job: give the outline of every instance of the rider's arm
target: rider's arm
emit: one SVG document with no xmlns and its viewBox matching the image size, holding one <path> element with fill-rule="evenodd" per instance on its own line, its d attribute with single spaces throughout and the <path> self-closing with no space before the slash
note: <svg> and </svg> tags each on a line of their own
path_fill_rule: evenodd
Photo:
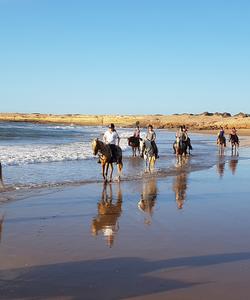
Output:
<svg viewBox="0 0 250 300">
<path fill-rule="evenodd" d="M 119 137 L 118 133 L 116 133 L 117 135 L 118 147 L 120 142 L 120 137 Z"/>
<path fill-rule="evenodd" d="M 103 142 L 106 143 L 107 143 L 107 137 L 106 132 L 103 136 Z"/>
</svg>

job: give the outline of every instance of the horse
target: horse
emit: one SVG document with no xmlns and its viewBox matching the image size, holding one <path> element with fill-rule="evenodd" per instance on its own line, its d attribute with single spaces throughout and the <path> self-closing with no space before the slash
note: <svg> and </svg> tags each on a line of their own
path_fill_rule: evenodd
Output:
<svg viewBox="0 0 250 300">
<path fill-rule="evenodd" d="M 136 153 L 138 150 L 139 156 L 140 154 L 140 141 L 141 139 L 137 137 L 133 136 L 132 136 L 128 138 L 128 145 L 132 147 L 132 156 L 135 157 L 136 157 Z"/>
<path fill-rule="evenodd" d="M 177 158 L 177 163 L 180 163 L 183 155 L 184 156 L 186 157 L 187 153 L 187 141 L 181 141 L 179 137 L 178 138 L 177 136 L 176 141 L 173 146 L 174 148 L 175 153 Z"/>
<path fill-rule="evenodd" d="M 140 148 L 141 154 L 145 161 L 145 172 L 147 172 L 147 170 L 150 174 L 152 169 L 153 170 L 155 166 L 156 156 L 155 158 L 155 153 L 153 147 L 151 143 L 151 141 L 147 140 L 141 140 L 140 143 Z"/>
<path fill-rule="evenodd" d="M 110 182 L 112 181 L 113 167 L 113 163 L 115 162 L 117 163 L 118 175 L 118 179 L 120 182 L 120 178 L 123 166 L 122 159 L 122 149 L 118 146 L 116 146 L 116 156 L 115 160 L 112 156 L 112 154 L 110 146 L 104 143 L 97 138 L 92 141 L 92 145 L 93 155 L 99 155 L 102 168 L 102 175 L 105 182 L 108 182 L 108 174 L 109 166 L 111 167 L 110 178 Z"/>
<path fill-rule="evenodd" d="M 0 188 L 3 188 L 4 187 L 2 175 L 2 166 L 0 161 Z"/>
<path fill-rule="evenodd" d="M 190 138 L 188 136 L 187 141 L 184 141 L 184 143 L 186 143 L 188 151 L 189 156 L 191 154 L 191 150 L 193 150 L 193 147 L 192 147 Z M 177 144 L 176 140 L 173 144 L 174 155 L 175 153 L 176 155 L 176 142 Z"/>
<path fill-rule="evenodd" d="M 217 140 L 217 144 L 219 148 L 219 153 L 221 156 L 224 152 L 224 148 L 226 147 L 226 138 L 223 136 L 218 136 Z"/>
<path fill-rule="evenodd" d="M 235 134 L 229 134 L 229 142 L 231 142 L 232 155 L 234 152 L 235 156 L 237 152 L 238 154 L 239 143 L 239 139 L 237 135 Z"/>
</svg>

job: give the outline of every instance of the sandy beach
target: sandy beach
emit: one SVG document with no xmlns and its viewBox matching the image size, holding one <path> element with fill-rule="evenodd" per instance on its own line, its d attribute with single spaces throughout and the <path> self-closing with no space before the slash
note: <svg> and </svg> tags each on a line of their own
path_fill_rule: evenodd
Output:
<svg viewBox="0 0 250 300">
<path fill-rule="evenodd" d="M 248 147 L 241 147 L 239 156 L 231 156 L 229 148 L 223 157 L 214 152 L 215 162 L 198 168 L 195 152 L 171 173 L 149 176 L 147 174 L 137 179 L 123 181 L 105 185 L 101 182 L 88 183 L 33 191 L 20 200 L 2 203 L 0 209 L 0 299 L 155 299 L 186 299 L 190 300 L 231 299 L 247 299 L 249 293 L 250 259 L 250 243 L 248 238 L 249 218 L 249 183 L 250 151 Z M 126 162 L 127 168 L 140 165 L 139 158 L 129 158 Z M 250 139 L 245 137 L 247 145 Z M 100 170 L 97 164 L 96 171 Z"/>
</svg>

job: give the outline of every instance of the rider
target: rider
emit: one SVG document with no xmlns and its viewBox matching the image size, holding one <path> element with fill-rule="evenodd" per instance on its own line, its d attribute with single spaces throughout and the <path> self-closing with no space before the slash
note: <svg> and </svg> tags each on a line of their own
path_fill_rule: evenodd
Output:
<svg viewBox="0 0 250 300">
<path fill-rule="evenodd" d="M 231 137 L 233 137 L 236 143 L 239 143 L 239 139 L 237 133 L 237 131 L 235 127 L 234 126 L 231 130 Z"/>
<path fill-rule="evenodd" d="M 117 132 L 116 133 L 115 125 L 112 123 L 111 123 L 108 128 L 108 129 L 105 133 L 103 137 L 103 140 L 105 144 L 108 144 L 111 150 L 113 160 L 117 159 L 116 158 L 116 143 L 119 147 L 120 138 Z"/>
<path fill-rule="evenodd" d="M 226 144 L 225 133 L 224 129 L 221 125 L 220 128 L 220 130 L 217 137 L 217 144 L 221 141 L 219 140 L 224 140 L 224 145 L 226 148 Z"/>
<path fill-rule="evenodd" d="M 151 142 L 151 143 L 155 156 L 156 159 L 159 158 L 158 154 L 158 150 L 157 146 L 155 142 L 156 138 L 156 134 L 154 130 L 153 131 L 153 127 L 150 123 L 148 126 L 148 129 L 147 134 L 145 139 Z M 142 153 L 141 156 L 143 156 L 144 149 L 142 149 Z"/>
<path fill-rule="evenodd" d="M 134 135 L 132 135 L 136 138 L 140 139 L 140 129 L 139 125 L 136 125 L 135 132 L 134 130 Z"/>
<path fill-rule="evenodd" d="M 179 138 L 180 141 L 180 145 L 182 142 L 186 142 L 188 138 L 187 131 L 187 130 L 184 124 L 182 127 L 181 125 L 179 129 L 176 133 L 176 138 Z"/>
</svg>

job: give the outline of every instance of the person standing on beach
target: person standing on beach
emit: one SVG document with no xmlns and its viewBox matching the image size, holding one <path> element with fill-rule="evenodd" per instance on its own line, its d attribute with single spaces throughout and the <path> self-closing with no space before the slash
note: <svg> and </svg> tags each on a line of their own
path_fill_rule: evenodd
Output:
<svg viewBox="0 0 250 300">
<path fill-rule="evenodd" d="M 118 145 L 119 147 L 120 138 L 117 132 L 116 131 L 115 126 L 112 122 L 109 126 L 108 130 L 105 133 L 103 137 L 103 139 L 104 143 L 110 146 L 111 151 L 113 160 L 116 160 L 116 145 Z"/>
<path fill-rule="evenodd" d="M 151 142 L 152 147 L 154 151 L 155 157 L 157 159 L 159 158 L 158 154 L 158 150 L 155 140 L 156 142 L 156 134 L 154 130 L 153 131 L 153 127 L 150 123 L 150 125 L 148 125 L 148 129 L 147 134 L 145 139 Z M 142 152 L 141 156 L 143 157 L 144 148 L 143 150 L 142 148 Z"/>
</svg>

